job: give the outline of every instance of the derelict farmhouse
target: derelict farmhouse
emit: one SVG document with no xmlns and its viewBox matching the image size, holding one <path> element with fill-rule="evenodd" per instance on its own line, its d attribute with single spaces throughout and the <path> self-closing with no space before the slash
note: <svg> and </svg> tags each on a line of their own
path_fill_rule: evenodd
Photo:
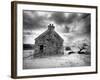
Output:
<svg viewBox="0 0 100 80">
<path fill-rule="evenodd" d="M 49 24 L 48 27 L 48 29 L 36 38 L 35 39 L 35 50 L 34 57 L 46 56 L 59 55 L 63 55 L 64 53 L 62 47 L 63 49 L 63 41 L 64 41 L 60 36 L 55 30 L 55 26 L 53 24 Z"/>
</svg>

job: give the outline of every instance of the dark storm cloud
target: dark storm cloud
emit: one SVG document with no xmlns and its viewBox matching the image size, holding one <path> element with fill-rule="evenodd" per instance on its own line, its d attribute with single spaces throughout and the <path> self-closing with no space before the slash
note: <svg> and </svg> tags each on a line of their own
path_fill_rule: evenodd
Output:
<svg viewBox="0 0 100 80">
<path fill-rule="evenodd" d="M 46 17 L 44 16 L 40 16 L 35 12 L 37 11 L 23 11 L 23 23 L 24 29 L 37 29 L 45 27 L 44 22 L 45 24 Z"/>
<path fill-rule="evenodd" d="M 85 21 L 85 25 L 86 33 L 89 34 L 91 33 L 91 21 L 90 23 L 91 19 L 90 14 L 87 14 Z"/>
<path fill-rule="evenodd" d="M 69 28 L 66 24 L 65 27 L 62 31 L 64 32 L 62 33 L 69 33 L 70 31 L 70 26 Z"/>
<path fill-rule="evenodd" d="M 61 25 L 65 23 L 66 20 L 65 17 L 64 13 L 61 12 L 57 13 L 59 12 L 56 12 L 52 13 L 52 14 L 50 18 L 52 20 L 57 24 Z"/>
<path fill-rule="evenodd" d="M 52 20 L 58 25 L 63 26 L 61 25 L 65 26 L 63 30 L 66 34 L 67 33 L 70 32 L 70 28 L 72 28 L 67 25 L 74 23 L 73 22 L 77 20 L 78 20 L 79 16 L 79 14 L 77 13 L 67 13 L 59 12 L 56 12 L 52 13 L 52 14 L 50 18 Z"/>
<path fill-rule="evenodd" d="M 90 34 L 91 29 L 90 18 L 90 14 L 84 13 L 69 13 L 65 12 L 67 13 L 61 12 L 53 12 L 39 11 L 30 11 L 24 10 L 23 13 L 23 21 L 24 29 L 27 29 L 32 30 L 30 29 L 34 30 L 32 29 L 36 30 L 34 29 L 46 28 L 48 24 L 49 23 L 53 22 L 53 23 L 58 25 L 61 26 L 61 30 L 62 30 L 61 32 L 65 33 L 69 33 L 73 31 L 75 31 L 76 27 L 77 28 L 76 32 L 81 32 L 83 34 Z M 43 12 L 45 14 L 41 16 L 41 13 L 37 13 L 39 12 Z M 75 27 L 74 25 L 77 21 L 77 25 Z M 47 14 L 48 15 L 50 16 L 48 18 Z M 72 28 L 73 26 L 73 30 L 71 30 Z M 56 28 L 58 27 L 57 25 Z M 45 15 L 46 13 L 47 15 Z"/>
<path fill-rule="evenodd" d="M 84 33 L 90 35 L 91 31 L 91 15 L 89 14 L 83 14 L 80 18 L 79 20 L 83 20 L 84 24 L 84 26 L 82 28 Z"/>
<path fill-rule="evenodd" d="M 50 19 L 52 20 L 57 24 L 62 25 L 66 24 L 70 24 L 77 18 L 77 14 L 75 13 L 67 13 L 68 16 L 66 16 L 66 13 L 60 12 L 55 12 L 51 15 Z"/>
<path fill-rule="evenodd" d="M 67 13 L 59 12 L 56 12 L 52 13 L 52 14 L 50 18 L 52 20 L 58 25 L 62 26 L 63 24 L 64 27 L 63 32 L 67 33 L 72 31 L 71 28 L 72 26 L 74 26 L 73 29 L 73 32 L 75 28 L 79 27 L 81 29 L 79 30 L 78 28 L 78 31 L 83 30 L 81 32 L 85 34 L 85 33 L 90 34 L 91 27 L 90 22 L 90 14 L 84 13 Z M 76 26 L 73 25 L 77 22 L 78 23 L 80 23 L 80 25 L 76 24 Z M 85 25 L 84 26 L 82 25 L 81 24 L 81 23 Z M 72 25 L 70 26 L 67 25 Z"/>
</svg>

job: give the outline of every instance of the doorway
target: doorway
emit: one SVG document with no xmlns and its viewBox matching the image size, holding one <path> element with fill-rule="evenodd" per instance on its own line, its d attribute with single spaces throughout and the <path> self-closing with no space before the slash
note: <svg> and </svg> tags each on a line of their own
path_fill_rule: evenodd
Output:
<svg viewBox="0 0 100 80">
<path fill-rule="evenodd" d="M 43 52 L 43 45 L 40 45 L 40 52 Z"/>
</svg>

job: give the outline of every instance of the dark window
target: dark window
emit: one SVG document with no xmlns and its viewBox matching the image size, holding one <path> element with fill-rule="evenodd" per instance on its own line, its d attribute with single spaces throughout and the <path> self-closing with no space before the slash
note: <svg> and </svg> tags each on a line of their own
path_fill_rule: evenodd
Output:
<svg viewBox="0 0 100 80">
<path fill-rule="evenodd" d="M 43 52 L 43 45 L 40 45 L 40 51 Z"/>
<path fill-rule="evenodd" d="M 47 39 L 47 41 L 50 41 L 52 39 Z"/>
</svg>

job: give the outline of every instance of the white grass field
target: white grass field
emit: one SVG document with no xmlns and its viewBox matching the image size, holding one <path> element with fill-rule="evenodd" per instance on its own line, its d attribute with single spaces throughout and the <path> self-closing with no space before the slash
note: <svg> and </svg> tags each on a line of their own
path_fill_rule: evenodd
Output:
<svg viewBox="0 0 100 80">
<path fill-rule="evenodd" d="M 67 55 L 57 56 L 50 56 L 42 58 L 34 58 L 33 55 L 34 51 L 30 50 L 24 50 L 23 66 L 23 69 L 32 69 L 47 68 L 51 68 L 66 67 L 75 67 L 86 66 L 90 66 L 91 64 L 91 60 L 90 55 L 82 54 L 75 53 L 73 54 L 68 55 L 67 53 Z"/>
</svg>

